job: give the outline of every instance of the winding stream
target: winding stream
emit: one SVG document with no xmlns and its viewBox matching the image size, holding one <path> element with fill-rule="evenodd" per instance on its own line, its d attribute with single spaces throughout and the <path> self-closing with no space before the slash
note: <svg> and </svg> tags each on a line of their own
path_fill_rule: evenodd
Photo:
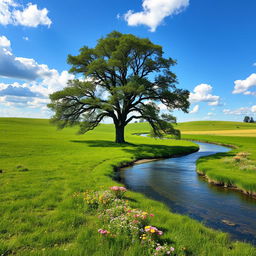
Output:
<svg viewBox="0 0 256 256">
<path fill-rule="evenodd" d="M 232 239 L 247 241 L 256 244 L 256 200 L 248 197 L 239 192 L 234 191 L 213 185 L 208 183 L 196 173 L 196 162 L 198 158 L 220 152 L 226 152 L 230 150 L 229 148 L 212 144 L 196 142 L 200 147 L 200 151 L 185 156 L 145 163 L 125 168 L 120 171 L 120 177 L 122 182 L 131 190 L 142 193 L 151 198 L 165 203 L 172 211 L 190 216 L 190 217 L 203 222 L 207 226 L 224 231 L 229 233 Z"/>
</svg>

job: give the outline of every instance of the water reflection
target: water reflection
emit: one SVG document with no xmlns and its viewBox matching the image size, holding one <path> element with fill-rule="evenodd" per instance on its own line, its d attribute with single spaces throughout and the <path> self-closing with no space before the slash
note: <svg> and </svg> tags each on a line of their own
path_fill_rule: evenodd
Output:
<svg viewBox="0 0 256 256">
<path fill-rule="evenodd" d="M 200 147 L 200 151 L 186 156 L 151 162 L 126 168 L 120 171 L 120 178 L 127 187 L 132 190 L 143 193 L 149 197 L 163 202 L 170 207 L 172 211 L 188 215 L 193 218 L 202 221 L 209 226 L 230 233 L 232 238 L 250 242 L 256 244 L 256 200 L 247 197 L 238 192 L 218 187 L 205 182 L 202 177 L 199 177 L 196 172 L 196 160 L 201 157 L 221 152 L 226 152 L 230 150 L 226 147 L 205 143 L 197 143 Z"/>
</svg>

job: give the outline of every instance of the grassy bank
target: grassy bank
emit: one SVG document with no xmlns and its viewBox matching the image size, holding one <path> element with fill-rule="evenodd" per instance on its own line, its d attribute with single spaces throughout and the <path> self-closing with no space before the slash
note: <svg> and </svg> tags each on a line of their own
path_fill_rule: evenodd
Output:
<svg viewBox="0 0 256 256">
<path fill-rule="evenodd" d="M 55 127 L 50 126 L 47 120 L 19 119 L 0 118 L 0 168 L 2 172 L 0 176 L 0 255 L 101 255 L 146 255 L 138 243 L 133 243 L 121 237 L 115 239 L 105 240 L 96 232 L 100 228 L 99 219 L 95 213 L 86 212 L 84 207 L 73 198 L 74 193 L 90 190 L 104 190 L 117 183 L 113 181 L 113 167 L 138 159 L 170 156 L 174 154 L 184 154 L 197 149 L 193 142 L 181 141 L 157 140 L 130 135 L 131 133 L 148 131 L 148 127 L 144 124 L 132 124 L 127 129 L 127 140 L 130 144 L 120 146 L 112 142 L 114 138 L 113 125 L 102 125 L 94 131 L 82 136 L 75 135 L 76 129 L 67 129 L 60 131 L 56 131 Z M 239 242 L 230 242 L 226 234 L 207 228 L 198 222 L 187 217 L 171 213 L 167 207 L 160 203 L 146 198 L 139 193 L 127 192 L 127 199 L 132 206 L 156 214 L 152 224 L 160 228 L 164 231 L 163 239 L 176 248 L 187 248 L 183 255 L 240 255 L 256 255 L 255 248 L 247 244 Z"/>
<path fill-rule="evenodd" d="M 229 187 L 237 188 L 246 194 L 256 196 L 256 147 L 255 149 L 256 142 L 256 138 L 254 137 L 215 136 L 211 135 L 183 135 L 183 138 L 203 141 L 222 144 L 231 145 L 236 146 L 230 152 L 226 153 L 222 153 L 202 158 L 198 160 L 197 165 L 197 170 L 201 173 L 205 175 L 210 182 Z"/>
</svg>

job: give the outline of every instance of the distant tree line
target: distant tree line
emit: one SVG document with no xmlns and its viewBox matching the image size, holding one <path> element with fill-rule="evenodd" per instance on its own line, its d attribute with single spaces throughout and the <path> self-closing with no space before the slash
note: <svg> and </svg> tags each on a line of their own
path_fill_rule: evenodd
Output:
<svg viewBox="0 0 256 256">
<path fill-rule="evenodd" d="M 244 122 L 247 123 L 255 123 L 254 119 L 252 118 L 254 117 L 245 116 L 244 118 Z"/>
</svg>

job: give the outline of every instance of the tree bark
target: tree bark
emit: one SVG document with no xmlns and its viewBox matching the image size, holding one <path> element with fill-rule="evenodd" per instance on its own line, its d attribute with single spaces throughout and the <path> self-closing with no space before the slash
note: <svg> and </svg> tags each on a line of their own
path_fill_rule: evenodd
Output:
<svg viewBox="0 0 256 256">
<path fill-rule="evenodd" d="M 116 125 L 115 127 L 116 131 L 116 137 L 115 142 L 118 143 L 125 143 L 124 134 L 124 130 L 125 126 L 121 125 L 120 127 L 120 125 Z"/>
</svg>

